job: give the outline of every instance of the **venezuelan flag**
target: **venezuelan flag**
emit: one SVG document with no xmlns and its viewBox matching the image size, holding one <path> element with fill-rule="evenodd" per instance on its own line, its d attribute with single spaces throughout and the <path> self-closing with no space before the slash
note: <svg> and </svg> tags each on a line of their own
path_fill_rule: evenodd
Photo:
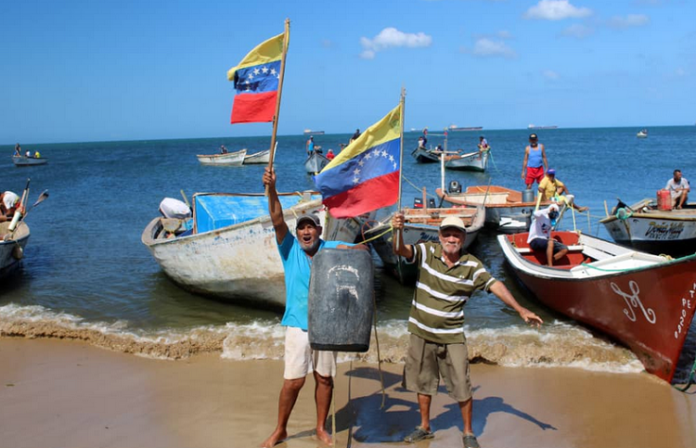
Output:
<svg viewBox="0 0 696 448">
<path fill-rule="evenodd" d="M 399 195 L 401 131 L 402 110 L 400 104 L 380 121 L 362 133 L 360 137 L 348 146 L 327 165 L 315 178 L 315 183 L 323 198 L 323 202 L 329 209 L 331 215 L 336 218 L 354 217 L 396 203 Z"/>
<path fill-rule="evenodd" d="M 253 49 L 239 64 L 228 71 L 228 80 L 233 81 L 237 94 L 234 101 L 231 117 L 231 123 L 269 122 L 273 120 L 277 98 L 285 32 L 265 41 Z"/>
</svg>

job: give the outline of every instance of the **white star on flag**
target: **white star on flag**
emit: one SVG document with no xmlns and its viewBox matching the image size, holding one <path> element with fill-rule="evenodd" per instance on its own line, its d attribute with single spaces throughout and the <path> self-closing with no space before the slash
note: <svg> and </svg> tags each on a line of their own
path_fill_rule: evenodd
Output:
<svg viewBox="0 0 696 448">
<path fill-rule="evenodd" d="M 262 69 L 262 70 L 264 74 L 268 73 L 269 70 L 267 66 L 266 68 L 265 65 Z"/>
<path fill-rule="evenodd" d="M 383 158 L 386 158 L 388 155 L 389 154 L 385 151 L 387 150 L 382 150 L 381 154 Z"/>
<path fill-rule="evenodd" d="M 353 179 L 353 183 L 355 184 L 359 183 L 359 179 L 358 177 L 354 177 Z"/>
<path fill-rule="evenodd" d="M 360 169 L 356 168 L 353 172 L 356 176 L 360 174 Z"/>
<path fill-rule="evenodd" d="M 248 76 L 248 79 L 253 79 L 254 77 L 254 76 L 251 72 Z"/>
<path fill-rule="evenodd" d="M 361 159 L 358 163 L 361 167 L 363 167 L 365 162 L 363 162 L 365 161 Z"/>
<path fill-rule="evenodd" d="M 394 162 L 395 159 L 394 159 L 393 155 L 389 155 L 389 160 L 390 162 Z"/>
<path fill-rule="evenodd" d="M 255 68 L 254 70 L 254 74 L 257 75 L 261 72 L 260 71 L 259 68 Z"/>
<path fill-rule="evenodd" d="M 365 156 L 364 158 L 365 160 L 369 160 L 371 157 L 372 156 L 371 153 L 368 152 Z"/>
<path fill-rule="evenodd" d="M 274 68 L 272 69 L 271 70 L 271 75 L 276 75 L 276 72 Z"/>
</svg>

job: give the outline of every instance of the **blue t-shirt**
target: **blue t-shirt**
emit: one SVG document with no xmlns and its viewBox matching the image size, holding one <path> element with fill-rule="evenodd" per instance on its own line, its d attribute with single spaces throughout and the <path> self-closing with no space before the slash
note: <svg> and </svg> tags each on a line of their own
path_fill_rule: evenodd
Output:
<svg viewBox="0 0 696 448">
<path fill-rule="evenodd" d="M 299 328 L 307 332 L 308 327 L 308 298 L 312 259 L 308 257 L 294 235 L 289 230 L 282 243 L 278 247 L 283 264 L 285 275 L 286 297 L 286 308 L 281 325 Z M 319 247 L 317 252 L 325 248 L 335 248 L 340 245 L 352 246 L 352 244 L 336 241 L 325 241 L 320 239 Z"/>
</svg>

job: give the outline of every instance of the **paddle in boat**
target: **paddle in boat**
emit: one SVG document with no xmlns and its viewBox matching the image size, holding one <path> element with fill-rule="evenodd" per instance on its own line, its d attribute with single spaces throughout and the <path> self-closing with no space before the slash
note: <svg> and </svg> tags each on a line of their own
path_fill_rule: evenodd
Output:
<svg viewBox="0 0 696 448">
<path fill-rule="evenodd" d="M 183 288 L 196 293 L 232 302 L 264 307 L 283 307 L 285 302 L 285 292 L 283 268 L 277 247 L 273 225 L 268 214 L 268 202 L 263 193 L 247 194 L 223 193 L 199 193 L 193 195 L 191 214 L 186 213 L 188 208 L 185 204 L 175 213 L 170 212 L 172 208 L 159 207 L 163 216 L 152 219 L 142 233 L 141 241 L 149 250 L 166 275 Z M 325 211 L 318 194 L 308 192 L 279 194 L 286 222 L 290 230 L 295 228 L 298 217 L 308 213 L 317 213 L 322 223 L 323 239 L 353 242 L 359 233 L 360 223 L 353 219 L 330 219 Z M 170 204 L 177 201 L 169 199 Z"/>
<path fill-rule="evenodd" d="M 48 163 L 48 159 L 43 157 L 36 158 L 38 157 L 18 156 L 14 155 L 12 158 L 14 165 L 18 167 L 28 166 L 43 165 Z"/>
<path fill-rule="evenodd" d="M 605 227 L 611 236 L 617 243 L 655 254 L 666 254 L 677 256 L 692 254 L 696 252 L 696 203 L 687 203 L 680 209 L 673 209 L 669 190 L 659 190 L 657 200 L 648 198 L 628 206 L 619 199 L 618 203 L 606 217 L 600 221 Z"/>
<path fill-rule="evenodd" d="M 552 236 L 570 248 L 568 254 L 548 267 L 545 253 L 532 251 L 527 242 L 528 233 L 498 236 L 498 241 L 506 259 L 521 282 L 545 305 L 582 323 L 609 335 L 624 344 L 634 352 L 644 365 L 647 371 L 669 382 L 673 377 L 677 363 L 696 309 L 696 255 L 675 259 L 639 252 L 602 239 L 573 232 L 554 232 Z"/>
<path fill-rule="evenodd" d="M 244 162 L 247 151 L 247 149 L 242 149 L 242 150 L 234 152 L 208 155 L 197 155 L 199 162 L 204 165 L 229 166 L 242 166 Z"/>
</svg>

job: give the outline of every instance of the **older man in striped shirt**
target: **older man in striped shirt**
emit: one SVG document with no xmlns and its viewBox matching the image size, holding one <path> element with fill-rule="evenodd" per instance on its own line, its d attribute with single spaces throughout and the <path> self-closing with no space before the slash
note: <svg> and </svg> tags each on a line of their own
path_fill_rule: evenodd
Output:
<svg viewBox="0 0 696 448">
<path fill-rule="evenodd" d="M 543 322 L 537 315 L 519 305 L 505 285 L 491 276 L 480 261 L 462 250 L 467 231 L 463 222 L 459 217 L 446 217 L 440 224 L 439 243 L 426 242 L 415 245 L 404 245 L 401 231 L 404 226 L 404 214 L 396 214 L 391 222 L 396 232 L 394 252 L 403 257 L 410 263 L 417 263 L 419 267 L 418 279 L 410 313 L 408 329 L 411 334 L 409 350 L 404 371 L 403 385 L 406 389 L 417 392 L 422 423 L 406 438 L 405 442 L 414 442 L 434 437 L 430 424 L 430 408 L 432 396 L 437 393 L 440 377 L 444 379 L 449 395 L 459 403 L 464 425 L 463 443 L 465 448 L 479 448 L 478 443 L 472 429 L 472 398 L 467 347 L 464 332 L 464 306 L 469 297 L 477 290 L 482 289 L 493 293 L 506 304 L 516 310 L 525 321 L 538 326 Z"/>
</svg>

